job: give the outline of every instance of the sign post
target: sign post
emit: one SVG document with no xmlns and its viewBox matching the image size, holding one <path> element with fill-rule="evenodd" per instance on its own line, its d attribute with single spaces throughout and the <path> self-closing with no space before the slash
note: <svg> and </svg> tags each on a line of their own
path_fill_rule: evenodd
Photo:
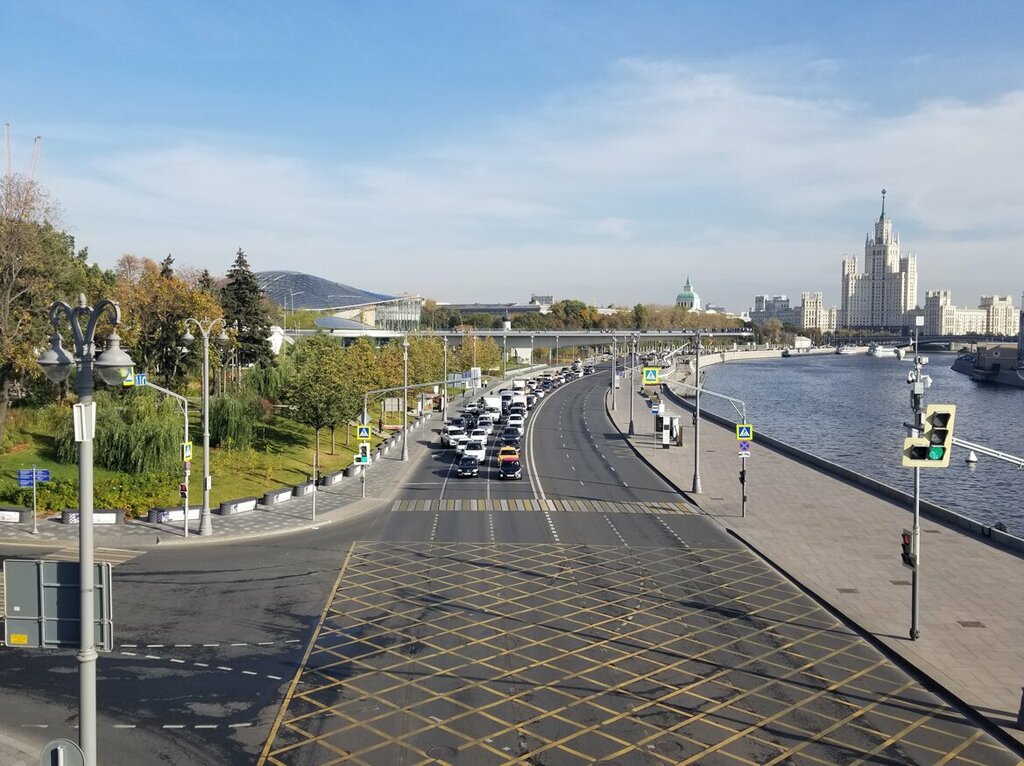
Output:
<svg viewBox="0 0 1024 766">
<path fill-rule="evenodd" d="M 50 482 L 50 473 L 49 469 L 38 469 L 34 466 L 30 469 L 19 469 L 17 477 L 18 481 L 20 487 L 32 486 L 33 502 L 32 509 L 33 525 L 32 534 L 38 534 L 37 519 L 37 483 L 41 481 Z"/>
</svg>

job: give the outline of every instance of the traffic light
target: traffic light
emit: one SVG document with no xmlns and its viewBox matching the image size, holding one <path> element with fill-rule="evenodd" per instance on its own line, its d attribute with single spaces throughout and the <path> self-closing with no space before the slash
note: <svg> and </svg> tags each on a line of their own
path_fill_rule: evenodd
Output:
<svg viewBox="0 0 1024 766">
<path fill-rule="evenodd" d="M 186 498 L 188 494 L 188 486 L 186 483 L 182 483 L 179 485 L 180 495 L 182 498 Z"/>
<path fill-rule="evenodd" d="M 916 556 L 913 552 L 912 541 L 912 533 L 908 530 L 904 529 L 901 533 L 902 561 L 904 566 L 912 569 L 916 568 Z"/>
<path fill-rule="evenodd" d="M 370 463 L 370 444 L 367 442 L 361 442 L 359 445 L 359 450 L 356 462 L 365 465 Z"/>
<path fill-rule="evenodd" d="M 953 437 L 956 408 L 953 404 L 932 404 L 927 406 L 924 418 L 924 427 L 922 436 L 905 438 L 902 464 L 907 467 L 938 468 L 948 468 Z"/>
</svg>

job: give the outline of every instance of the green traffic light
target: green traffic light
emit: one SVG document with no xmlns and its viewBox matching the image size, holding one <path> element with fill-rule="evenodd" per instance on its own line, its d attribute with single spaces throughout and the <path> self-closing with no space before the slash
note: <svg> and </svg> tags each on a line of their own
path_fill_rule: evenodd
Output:
<svg viewBox="0 0 1024 766">
<path fill-rule="evenodd" d="M 942 460 L 945 453 L 945 448 L 940 445 L 933 445 L 928 450 L 928 460 Z"/>
</svg>

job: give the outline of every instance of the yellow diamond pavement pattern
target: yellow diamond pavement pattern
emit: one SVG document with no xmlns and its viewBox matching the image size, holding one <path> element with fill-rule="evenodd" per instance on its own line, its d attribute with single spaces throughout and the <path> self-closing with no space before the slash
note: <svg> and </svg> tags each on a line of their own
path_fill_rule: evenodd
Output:
<svg viewBox="0 0 1024 766">
<path fill-rule="evenodd" d="M 949 763 L 994 766 L 1018 761 L 957 711 L 928 692 L 744 549 L 674 549 L 545 544 L 355 543 L 263 762 L 270 764 L 546 764 L 720 764 Z"/>
</svg>

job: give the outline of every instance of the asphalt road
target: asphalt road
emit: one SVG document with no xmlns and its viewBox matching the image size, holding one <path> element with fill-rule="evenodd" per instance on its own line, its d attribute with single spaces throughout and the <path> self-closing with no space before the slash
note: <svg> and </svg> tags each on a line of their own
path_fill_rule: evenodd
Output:
<svg viewBox="0 0 1024 766">
<path fill-rule="evenodd" d="M 608 368 L 546 396 L 530 417 L 525 441 L 526 479 L 499 483 L 490 464 L 479 479 L 457 480 L 451 473 L 452 450 L 432 450 L 413 468 L 391 504 L 348 524 L 242 544 L 123 553 L 115 572 L 115 651 L 99 659 L 99 744 L 103 764 L 464 764 L 705 764 L 958 763 L 997 766 L 1020 762 L 952 705 L 934 696 L 677 496 L 622 443 L 602 412 Z M 6 730 L 42 743 L 57 736 L 76 737 L 77 668 L 73 653 L 4 650 L 0 656 L 0 720 Z M 0 555 L 26 557 L 25 550 L 4 549 Z"/>
</svg>

